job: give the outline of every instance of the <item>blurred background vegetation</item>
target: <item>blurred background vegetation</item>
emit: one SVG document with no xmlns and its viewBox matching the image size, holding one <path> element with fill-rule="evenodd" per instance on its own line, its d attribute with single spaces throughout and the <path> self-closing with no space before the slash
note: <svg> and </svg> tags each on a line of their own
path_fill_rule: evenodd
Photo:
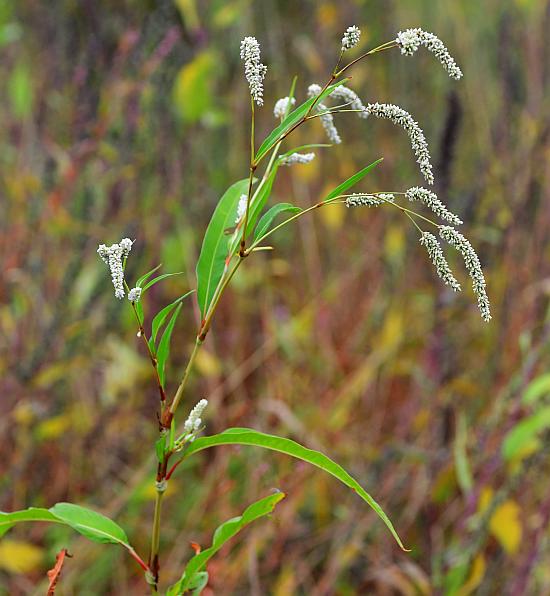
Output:
<svg viewBox="0 0 550 596">
<path fill-rule="evenodd" d="M 436 166 L 436 191 L 462 219 L 485 268 L 495 319 L 488 325 L 481 321 L 470 290 L 452 296 L 437 280 L 412 227 L 394 210 L 328 208 L 274 238 L 275 252 L 249 259 L 225 297 L 197 366 L 186 404 L 209 398 L 208 433 L 236 424 L 288 436 L 324 451 L 352 471 L 385 508 L 412 552 L 400 552 L 380 521 L 357 497 L 326 475 L 276 455 L 247 448 L 220 448 L 193 459 L 174 476 L 165 505 L 161 571 L 165 581 L 175 579 L 192 552 L 190 540 L 207 546 L 214 527 L 275 487 L 289 494 L 270 519 L 251 528 L 210 564 L 209 594 L 340 594 L 550 594 L 549 402 L 550 182 L 550 2 L 544 0 L 433 1 L 357 0 L 200 0 L 1 0 L 0 5 L 0 450 L 0 509 L 7 511 L 66 500 L 92 506 L 118 519 L 140 552 L 147 552 L 151 521 L 157 393 L 128 305 L 114 299 L 107 270 L 96 254 L 97 244 L 137 238 L 128 265 L 129 281 L 162 261 L 164 271 L 184 271 L 148 293 L 146 309 L 152 313 L 194 285 L 194 268 L 204 230 L 219 196 L 230 183 L 247 175 L 248 95 L 239 58 L 239 41 L 247 34 L 259 38 L 268 70 L 265 107 L 259 111 L 259 137 L 273 127 L 272 106 L 297 73 L 299 99 L 311 82 L 323 82 L 337 55 L 343 30 L 354 22 L 363 30 L 363 49 L 393 38 L 401 28 L 420 26 L 442 37 L 466 75 L 455 84 L 429 53 L 403 58 L 398 51 L 377 55 L 353 71 L 352 86 L 365 101 L 394 102 L 411 111 L 424 128 Z M 92 544 L 63 529 L 36 524 L 15 529 L 0 544 L 0 590 L 6 594 L 43 594 L 45 574 L 62 546 L 74 554 L 65 567 L 58 594 L 139 594 L 145 591 L 139 569 L 121 549 Z M 275 198 L 305 205 L 380 155 L 386 159 L 363 183 L 362 190 L 402 190 L 421 182 L 405 135 L 386 121 L 359 122 L 351 114 L 338 119 L 344 145 L 323 151 L 312 165 L 289 168 L 277 182 Z M 195 336 L 197 313 L 188 301 L 173 338 L 169 391 L 173 392 Z M 318 122 L 300 129 L 292 144 L 324 141 Z"/>
</svg>

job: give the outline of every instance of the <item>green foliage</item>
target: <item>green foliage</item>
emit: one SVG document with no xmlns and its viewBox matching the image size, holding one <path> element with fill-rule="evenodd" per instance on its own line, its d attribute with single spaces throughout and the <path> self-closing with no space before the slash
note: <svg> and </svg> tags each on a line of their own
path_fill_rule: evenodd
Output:
<svg viewBox="0 0 550 596">
<path fill-rule="evenodd" d="M 279 125 L 268 135 L 260 146 L 255 157 L 256 162 L 262 159 L 276 143 L 276 142 L 305 116 L 310 109 L 312 105 L 321 102 L 325 97 L 331 93 L 333 89 L 345 83 L 347 79 L 342 80 L 329 86 L 317 97 L 310 98 L 300 105 L 287 115 Z"/>
<path fill-rule="evenodd" d="M 288 213 L 295 214 L 300 213 L 302 209 L 290 203 L 278 203 L 268 210 L 262 217 L 259 222 L 254 234 L 254 241 L 259 241 L 270 228 L 276 217 L 284 213 Z"/>
<path fill-rule="evenodd" d="M 95 542 L 119 544 L 131 550 L 125 531 L 113 521 L 98 512 L 76 505 L 68 503 L 58 503 L 48 510 L 43 508 L 31 508 L 11 513 L 0 512 L 0 537 L 16 523 L 34 521 L 43 521 L 66 524 L 84 536 Z"/>
<path fill-rule="evenodd" d="M 285 498 L 285 494 L 280 491 L 274 494 L 265 497 L 249 506 L 242 515 L 228 520 L 218 527 L 214 533 L 212 545 L 208 548 L 195 555 L 188 563 L 180 580 L 167 590 L 167 596 L 178 596 L 188 590 L 195 586 L 200 590 L 197 584 L 197 576 L 212 557 L 223 547 L 226 542 L 232 538 L 244 528 L 255 520 L 270 514 L 278 503 Z M 201 582 L 209 578 L 202 576 Z"/>
<path fill-rule="evenodd" d="M 207 448 L 219 445 L 245 445 L 256 446 L 283 453 L 309 463 L 329 473 L 356 492 L 377 514 L 387 527 L 401 548 L 406 550 L 393 525 L 378 503 L 368 494 L 354 478 L 339 465 L 322 453 L 307 448 L 289 439 L 263 433 L 247 428 L 230 428 L 219 434 L 200 438 L 195 441 L 187 448 L 186 457 Z"/>
<path fill-rule="evenodd" d="M 550 428 L 550 406 L 546 406 L 534 414 L 520 421 L 506 436 L 502 446 L 502 455 L 507 460 L 511 460 L 525 448 L 529 447 L 541 432 Z"/>
<path fill-rule="evenodd" d="M 161 327 L 163 326 L 173 309 L 188 296 L 192 294 L 196 290 L 191 290 L 181 296 L 173 302 L 159 311 L 154 317 L 152 321 L 151 328 L 151 336 L 149 342 L 150 348 L 155 352 L 155 344 L 157 335 Z"/>
<path fill-rule="evenodd" d="M 234 224 L 236 216 L 238 203 L 241 195 L 246 193 L 248 189 L 249 179 L 243 179 L 230 186 L 219 201 L 205 233 L 196 269 L 197 281 L 197 296 L 201 314 L 205 316 L 219 282 L 224 272 L 228 246 L 225 230 Z"/>
<path fill-rule="evenodd" d="M 170 340 L 178 316 L 182 307 L 181 301 L 177 306 L 175 311 L 172 315 L 164 331 L 158 346 L 156 353 L 158 373 L 161 384 L 164 388 L 165 380 L 165 367 L 170 351 Z"/>
<path fill-rule="evenodd" d="M 361 180 L 376 166 L 384 160 L 381 158 L 367 166 L 353 175 L 338 186 L 324 197 L 323 202 L 329 201 L 335 198 L 340 195 L 345 194 L 347 190 L 351 188 Z"/>
</svg>

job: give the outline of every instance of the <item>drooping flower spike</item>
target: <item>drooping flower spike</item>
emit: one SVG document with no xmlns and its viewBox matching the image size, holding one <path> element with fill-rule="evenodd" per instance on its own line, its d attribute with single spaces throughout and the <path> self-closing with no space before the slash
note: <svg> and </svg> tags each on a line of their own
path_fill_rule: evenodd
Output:
<svg viewBox="0 0 550 596">
<path fill-rule="evenodd" d="M 283 119 L 289 110 L 290 112 L 290 108 L 296 104 L 296 100 L 294 97 L 290 98 L 289 97 L 279 98 L 275 104 L 274 109 L 274 117 Z M 288 105 L 290 101 L 290 106 Z"/>
<path fill-rule="evenodd" d="M 406 191 L 405 195 L 410 202 L 418 201 L 426 205 L 437 215 L 442 219 L 454 225 L 461 225 L 463 222 L 453 213 L 449 211 L 442 201 L 439 200 L 436 194 L 429 190 L 419 187 L 412 187 Z"/>
<path fill-rule="evenodd" d="M 479 259 L 471 244 L 462 234 L 452 227 L 448 226 L 440 226 L 439 231 L 440 237 L 445 240 L 452 246 L 461 253 L 467 270 L 472 280 L 473 291 L 477 295 L 478 305 L 483 320 L 487 322 L 491 320 L 490 303 L 486 291 L 486 283 Z"/>
<path fill-rule="evenodd" d="M 441 40 L 432 33 L 424 31 L 419 28 L 413 28 L 399 32 L 395 41 L 401 49 L 401 53 L 405 55 L 413 55 L 418 50 L 420 46 L 423 46 L 435 55 L 451 77 L 458 81 L 463 75 L 461 70 Z"/>
<path fill-rule="evenodd" d="M 337 129 L 334 124 L 334 119 L 332 114 L 328 112 L 328 108 L 325 104 L 318 102 L 315 107 L 315 112 L 321 114 L 319 117 L 326 134 L 330 142 L 334 144 L 339 144 L 342 142 Z M 311 84 L 308 89 L 308 97 L 312 98 L 320 94 L 322 89 L 318 84 Z"/>
<path fill-rule="evenodd" d="M 420 243 L 426 248 L 428 255 L 436 269 L 437 275 L 441 278 L 443 282 L 455 291 L 461 291 L 461 286 L 454 276 L 445 257 L 442 249 L 436 237 L 431 232 L 423 232 L 420 239 Z"/>
<path fill-rule="evenodd" d="M 409 136 L 412 148 L 416 156 L 421 171 L 428 184 L 433 184 L 434 180 L 433 172 L 428 145 L 423 132 L 419 125 L 408 112 L 398 106 L 391 104 L 369 103 L 366 107 L 367 112 L 379 118 L 387 119 L 404 129 Z"/>
</svg>

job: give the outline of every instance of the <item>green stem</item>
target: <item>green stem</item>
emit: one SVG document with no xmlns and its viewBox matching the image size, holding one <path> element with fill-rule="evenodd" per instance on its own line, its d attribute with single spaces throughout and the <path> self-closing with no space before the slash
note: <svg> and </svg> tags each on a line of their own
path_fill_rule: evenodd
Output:
<svg viewBox="0 0 550 596">
<path fill-rule="evenodd" d="M 246 237 L 252 192 L 253 177 L 257 166 L 254 161 L 255 153 L 255 104 L 253 99 L 251 97 L 251 122 L 250 145 L 250 166 L 249 181 L 245 215 L 244 220 L 243 231 L 240 246 L 240 256 L 244 257 L 246 242 Z"/>
</svg>

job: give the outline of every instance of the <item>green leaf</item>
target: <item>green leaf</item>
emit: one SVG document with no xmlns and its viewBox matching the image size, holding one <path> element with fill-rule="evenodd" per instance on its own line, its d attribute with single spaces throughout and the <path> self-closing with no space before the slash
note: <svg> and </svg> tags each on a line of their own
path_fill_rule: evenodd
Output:
<svg viewBox="0 0 550 596">
<path fill-rule="evenodd" d="M 244 511 L 242 515 L 231 519 L 225 522 L 216 529 L 213 538 L 212 546 L 195 555 L 187 564 L 181 579 L 175 584 L 168 589 L 167 596 L 173 596 L 181 594 L 186 590 L 197 584 L 196 576 L 206 564 L 223 546 L 226 542 L 232 538 L 245 527 L 259 518 L 271 514 L 274 508 L 285 496 L 281 491 L 261 499 L 252 504 Z"/>
<path fill-rule="evenodd" d="M 61 523 L 61 521 L 52 513 L 48 509 L 31 507 L 25 510 L 17 511 L 12 513 L 0 512 L 0 536 L 2 536 L 12 527 L 17 523 L 22 522 L 41 521 Z"/>
<path fill-rule="evenodd" d="M 168 273 L 160 275 L 155 278 L 151 280 L 143 287 L 142 292 L 144 292 L 151 287 L 162 280 L 170 277 L 183 274 L 183 272 L 177 272 L 175 273 Z"/>
<path fill-rule="evenodd" d="M 249 211 L 246 236 L 249 237 L 253 230 L 258 218 L 264 207 L 270 195 L 279 165 L 275 164 L 267 179 L 261 185 L 253 196 Z M 242 230 L 238 228 L 229 241 L 228 255 L 233 255 L 239 246 L 242 235 Z"/>
<path fill-rule="evenodd" d="M 340 195 L 344 194 L 347 190 L 353 186 L 363 178 L 376 166 L 383 161 L 383 157 L 374 162 L 364 168 L 349 178 L 337 187 L 326 196 L 323 200 L 323 202 L 328 201 Z"/>
<path fill-rule="evenodd" d="M 186 293 L 164 308 L 156 314 L 152 321 L 151 330 L 152 328 L 151 336 L 149 342 L 150 347 L 154 350 L 157 335 L 159 330 L 165 322 L 169 315 L 179 302 L 183 301 L 183 299 L 195 292 L 195 290 L 191 290 Z"/>
<path fill-rule="evenodd" d="M 310 98 L 288 114 L 278 126 L 268 135 L 259 148 L 255 157 L 256 162 L 263 158 L 282 135 L 287 132 L 303 118 L 313 104 L 313 103 L 322 102 L 323 98 L 330 94 L 335 88 L 345 83 L 345 79 L 328 87 L 320 94 L 319 98 L 315 97 Z"/>
<path fill-rule="evenodd" d="M 201 450 L 218 445 L 248 445 L 261 447 L 286 454 L 311 464 L 327 472 L 355 491 L 377 514 L 385 524 L 401 548 L 406 550 L 393 525 L 378 503 L 366 492 L 356 480 L 339 465 L 323 454 L 305 447 L 289 439 L 263 433 L 247 428 L 231 428 L 219 434 L 200 438 L 189 445 L 185 454 L 186 457 Z"/>
<path fill-rule="evenodd" d="M 128 548 L 131 548 L 124 530 L 113 521 L 101 514 L 92 510 L 76 505 L 69 503 L 59 503 L 50 509 L 51 513 L 60 520 L 68 525 L 81 534 L 93 541 L 101 543 L 109 543 L 120 544 Z"/>
<path fill-rule="evenodd" d="M 159 377 L 162 386 L 164 389 L 165 373 L 165 366 L 170 350 L 170 340 L 177 318 L 182 307 L 181 302 L 177 307 L 165 329 L 160 341 L 156 355 L 157 359 L 157 365 Z"/>
<path fill-rule="evenodd" d="M 162 265 L 163 264 L 160 264 L 139 278 L 136 283 L 136 287 L 142 287 L 142 285 L 146 280 L 150 278 L 152 274 L 158 270 Z"/>
<path fill-rule="evenodd" d="M 543 397 L 550 395 L 550 373 L 546 373 L 532 380 L 526 388 L 522 397 L 522 403 L 526 405 L 531 405 L 533 404 Z"/>
<path fill-rule="evenodd" d="M 502 447 L 502 454 L 505 460 L 510 460 L 533 441 L 536 440 L 538 434 L 544 430 L 550 428 L 550 407 L 545 407 L 538 412 L 520 421 L 507 435 L 504 440 Z"/>
<path fill-rule="evenodd" d="M 201 313 L 204 318 L 217 286 L 223 274 L 228 247 L 225 229 L 233 225 L 235 220 L 239 199 L 242 194 L 247 194 L 249 179 L 243 179 L 230 186 L 219 201 L 206 231 L 196 269 L 197 279 L 197 296 Z"/>
<path fill-rule="evenodd" d="M 209 576 L 208 572 L 202 571 L 204 572 L 199 572 L 195 574 L 194 578 L 190 581 L 188 589 L 192 591 L 192 596 L 200 596 L 203 590 L 207 585 L 209 580 Z"/>
<path fill-rule="evenodd" d="M 301 212 L 302 209 L 289 203 L 279 203 L 270 208 L 262 217 L 259 222 L 254 234 L 254 241 L 261 238 L 270 228 L 275 218 L 280 214 L 289 212 L 295 214 Z"/>
</svg>

